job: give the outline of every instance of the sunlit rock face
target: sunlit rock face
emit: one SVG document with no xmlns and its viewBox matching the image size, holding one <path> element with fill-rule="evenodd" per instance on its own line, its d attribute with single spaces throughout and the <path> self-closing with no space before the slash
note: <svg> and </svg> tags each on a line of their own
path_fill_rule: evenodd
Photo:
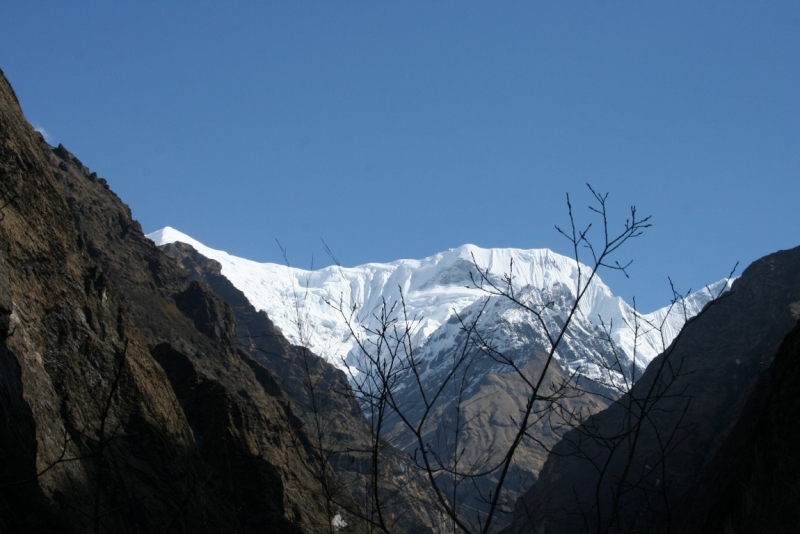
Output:
<svg viewBox="0 0 800 534">
<path fill-rule="evenodd" d="M 10 86 L 0 72 L 0 368 L 0 532 L 153 532 L 171 530 L 186 532 L 327 532 L 325 515 L 317 498 L 321 489 L 303 465 L 310 450 L 299 451 L 291 443 L 308 439 L 292 412 L 288 397 L 265 369 L 258 378 L 236 342 L 234 318 L 228 304 L 206 286 L 192 282 L 185 271 L 147 240 L 126 205 L 109 189 L 109 185 L 62 146 L 52 147 L 26 122 Z"/>
</svg>

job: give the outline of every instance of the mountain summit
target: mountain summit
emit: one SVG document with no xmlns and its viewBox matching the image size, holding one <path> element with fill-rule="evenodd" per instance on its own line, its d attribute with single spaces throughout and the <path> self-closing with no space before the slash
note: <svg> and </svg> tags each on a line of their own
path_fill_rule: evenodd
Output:
<svg viewBox="0 0 800 534">
<path fill-rule="evenodd" d="M 357 319 L 366 326 L 374 326 L 374 312 L 385 302 L 392 304 L 403 299 L 408 317 L 414 319 L 414 344 L 418 347 L 427 346 L 432 339 L 442 339 L 448 323 L 486 298 L 488 294 L 472 282 L 479 269 L 497 281 L 513 267 L 515 285 L 525 292 L 533 294 L 556 289 L 565 292 L 565 297 L 574 299 L 579 266 L 584 274 L 590 271 L 588 267 L 548 249 L 486 249 L 467 244 L 419 260 L 403 259 L 388 263 L 371 263 L 354 267 L 333 266 L 311 271 L 270 263 L 259 263 L 216 250 L 171 227 L 166 227 L 146 236 L 160 246 L 176 242 L 190 244 L 202 255 L 221 263 L 223 275 L 242 291 L 256 308 L 267 312 L 278 328 L 294 343 L 305 346 L 339 367 L 355 364 L 356 343 L 345 318 L 337 308 L 358 309 Z M 680 330 L 686 318 L 694 316 L 727 280 L 722 280 L 691 295 L 677 306 L 668 306 L 642 316 L 643 321 L 665 325 L 661 331 L 650 330 L 635 337 L 630 327 L 635 310 L 621 298 L 614 296 L 609 288 L 596 276 L 580 307 L 581 317 L 592 335 L 601 335 L 597 328 L 604 323 L 621 351 L 625 366 L 635 359 L 637 369 L 641 370 L 671 342 Z M 564 356 L 566 365 L 582 374 L 592 374 L 593 366 L 583 358 Z M 495 315 L 507 321 L 510 310 L 500 306 Z"/>
</svg>

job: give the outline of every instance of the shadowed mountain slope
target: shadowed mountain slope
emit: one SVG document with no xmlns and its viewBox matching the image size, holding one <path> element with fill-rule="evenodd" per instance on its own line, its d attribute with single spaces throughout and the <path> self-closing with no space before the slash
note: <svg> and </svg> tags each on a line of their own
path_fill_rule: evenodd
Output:
<svg viewBox="0 0 800 534">
<path fill-rule="evenodd" d="M 697 518 L 690 513 L 696 503 L 689 502 L 694 488 L 714 470 L 714 458 L 741 419 L 747 401 L 757 389 L 759 375 L 769 367 L 784 336 L 796 322 L 800 311 L 800 251 L 800 247 L 766 256 L 750 265 L 733 285 L 729 295 L 725 296 L 686 326 L 679 341 L 653 361 L 631 392 L 604 411 L 590 418 L 582 428 L 568 433 L 547 460 L 538 482 L 516 503 L 515 528 L 521 532 L 533 527 L 545 532 L 607 532 L 689 531 L 694 529 Z M 636 437 L 636 441 L 624 441 L 610 458 L 607 445 L 613 437 L 624 432 L 631 412 L 627 409 L 631 394 L 641 399 L 650 388 L 663 383 L 668 375 L 677 377 Z"/>
<path fill-rule="evenodd" d="M 800 458 L 798 454 L 800 439 L 800 420 L 797 415 L 800 411 L 800 321 L 784 340 L 769 371 L 762 373 L 736 425 L 696 487 L 688 493 L 685 503 L 697 533 L 770 532 L 800 532 Z"/>
<path fill-rule="evenodd" d="M 132 532 L 165 528 L 173 522 L 191 530 L 207 522 L 224 530 L 229 517 L 219 502 L 214 502 L 207 489 L 194 486 L 192 481 L 207 476 L 208 469 L 201 459 L 190 428 L 162 368 L 151 357 L 146 340 L 138 330 L 110 280 L 89 257 L 59 187 L 40 148 L 39 136 L 24 119 L 12 90 L 0 72 L 0 190 L 4 204 L 0 217 L 0 322 L 2 326 L 0 349 L 0 530 L 10 532 L 85 532 L 93 530 Z M 212 501 L 202 508 L 195 502 L 181 503 L 189 493 Z"/>
<path fill-rule="evenodd" d="M 218 489 L 236 512 L 238 528 L 262 532 L 278 519 L 287 516 L 307 530 L 326 530 L 326 515 L 315 498 L 320 487 L 304 470 L 305 457 L 314 454 L 287 397 L 271 374 L 259 380 L 248 363 L 249 356 L 236 345 L 236 318 L 229 305 L 204 284 L 190 280 L 184 270 L 143 235 L 140 227 L 131 217 L 128 207 L 98 178 L 62 147 L 50 150 L 42 144 L 89 254 L 116 286 L 126 308 L 145 337 L 154 357 L 165 370 L 200 447 L 203 458 L 214 470 Z"/>
</svg>

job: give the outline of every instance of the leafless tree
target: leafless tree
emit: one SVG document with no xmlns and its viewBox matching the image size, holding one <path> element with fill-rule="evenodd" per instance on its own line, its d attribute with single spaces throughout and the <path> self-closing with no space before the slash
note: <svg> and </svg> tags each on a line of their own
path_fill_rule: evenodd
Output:
<svg viewBox="0 0 800 534">
<path fill-rule="evenodd" d="M 433 391 L 422 380 L 423 362 L 413 342 L 416 317 L 409 317 L 402 293 L 399 302 L 386 302 L 372 313 L 372 326 L 363 326 L 357 303 L 330 302 L 345 319 L 357 344 L 361 360 L 359 372 L 351 377 L 351 381 L 373 427 L 376 440 L 383 440 L 395 419 L 414 442 L 414 460 L 427 478 L 440 506 L 449 519 L 452 530 L 487 533 L 493 530 L 497 514 L 506 506 L 503 491 L 517 451 L 524 442 L 537 442 L 538 438 L 532 431 L 535 424 L 556 414 L 569 413 L 563 401 L 582 393 L 575 385 L 575 371 L 564 378 L 553 381 L 552 370 L 558 349 L 568 332 L 583 299 L 600 270 L 609 269 L 625 272 L 630 263 L 623 264 L 613 258 L 620 248 L 650 226 L 649 217 L 640 218 L 633 207 L 621 231 L 615 234 L 610 229 L 605 195 L 601 195 L 589 187 L 595 203 L 589 208 L 599 217 L 602 236 L 598 244 L 589 239 L 590 224 L 580 230 L 576 225 L 571 202 L 567 196 L 570 225 L 568 230 L 556 229 L 571 242 L 577 271 L 574 297 L 561 320 L 555 320 L 552 312 L 553 302 L 535 306 L 522 297 L 517 290 L 513 262 L 506 273 L 499 281 L 476 261 L 471 285 L 485 292 L 487 297 L 505 299 L 532 316 L 545 334 L 546 350 L 541 366 L 532 373 L 518 364 L 517 360 L 497 349 L 481 331 L 479 323 L 483 310 L 469 318 L 459 316 L 463 333 L 461 346 L 452 354 L 449 367 Z M 469 384 L 469 370 L 480 357 L 490 359 L 521 379 L 528 388 L 520 414 L 509 414 L 516 426 L 516 431 L 507 450 L 498 458 L 478 454 L 478 460 L 464 463 L 464 450 L 459 450 L 459 433 L 465 423 L 462 410 L 463 395 Z M 455 398 L 455 413 L 446 426 L 454 435 L 445 451 L 431 445 L 428 436 L 431 425 L 441 425 L 439 406 L 444 396 Z M 458 495 L 461 485 L 471 485 L 478 490 L 485 505 L 485 511 L 474 518 Z M 422 407 L 411 413 L 398 397 L 398 390 L 413 387 Z M 493 483 L 488 492 L 481 491 L 478 482 L 492 476 Z M 582 263 L 584 251 L 590 259 L 588 269 Z"/>
<path fill-rule="evenodd" d="M 365 419 L 352 416 L 352 411 L 359 412 L 361 408 L 356 402 L 353 392 L 344 374 L 331 372 L 330 366 L 308 349 L 313 325 L 307 316 L 305 302 L 309 293 L 308 286 L 301 283 L 293 285 L 292 332 L 295 342 L 290 353 L 282 354 L 248 341 L 243 348 L 260 353 L 271 361 L 280 360 L 300 372 L 294 376 L 300 383 L 285 388 L 304 423 L 303 430 L 309 441 L 305 442 L 294 434 L 292 444 L 305 460 L 304 465 L 308 472 L 319 484 L 327 521 L 321 528 L 331 533 L 340 530 L 372 532 L 400 532 L 404 530 L 399 524 L 412 523 L 407 516 L 425 502 L 407 502 L 414 491 L 407 491 L 408 482 L 398 481 L 387 472 L 403 468 L 402 464 L 409 464 L 404 455 L 392 447 L 381 435 L 381 429 L 372 428 Z M 251 333 L 247 336 L 251 340 L 271 334 L 265 332 Z M 279 244 L 285 261 L 289 265 L 286 249 Z"/>
<path fill-rule="evenodd" d="M 687 374 L 682 361 L 671 361 L 664 322 L 658 323 L 634 310 L 626 325 L 633 331 L 634 348 L 641 337 L 652 331 L 660 335 L 666 356 L 660 360 L 657 378 L 641 396 L 627 395 L 638 377 L 636 353 L 628 362 L 611 338 L 612 325 L 601 322 L 601 340 L 607 347 L 605 355 L 587 355 L 601 372 L 590 385 L 578 368 L 562 370 L 557 363 L 559 347 L 572 335 L 571 328 L 591 287 L 603 269 L 626 273 L 631 262 L 617 260 L 624 246 L 650 228 L 650 217 L 640 217 L 633 206 L 619 231 L 612 230 L 606 195 L 589 188 L 592 204 L 588 207 L 596 222 L 579 227 L 568 195 L 569 227 L 555 229 L 569 241 L 577 274 L 571 300 L 532 302 L 520 288 L 512 261 L 504 275 L 497 278 L 474 258 L 470 287 L 483 291 L 486 297 L 478 310 L 470 315 L 455 314 L 461 328 L 460 345 L 450 353 L 448 363 L 434 388 L 423 377 L 426 363 L 414 341 L 420 317 L 410 316 L 402 290 L 398 301 L 385 301 L 373 310 L 363 310 L 358 302 L 331 299 L 328 303 L 343 316 L 357 347 L 356 366 L 348 366 L 351 386 L 371 427 L 370 446 L 358 450 L 338 448 L 322 437 L 331 433 L 329 418 L 312 419 L 319 449 L 327 455 L 358 454 L 367 456 L 370 467 L 363 480 L 366 498 L 358 514 L 370 528 L 389 533 L 394 528 L 386 515 L 387 504 L 402 488 L 395 488 L 395 493 L 384 491 L 392 474 L 380 468 L 391 442 L 398 442 L 399 435 L 435 500 L 433 504 L 448 520 L 440 525 L 441 531 L 489 534 L 508 524 L 505 518 L 514 505 L 506 488 L 513 471 L 515 458 L 521 447 L 537 447 L 549 453 L 552 447 L 536 431 L 545 425 L 557 436 L 575 438 L 573 454 L 592 461 L 600 475 L 594 503 L 576 502 L 574 513 L 580 515 L 588 532 L 624 531 L 630 527 L 623 520 L 632 494 L 642 491 L 648 501 L 661 500 L 659 508 L 668 510 L 665 466 L 673 450 L 693 428 L 680 422 L 658 433 L 658 451 L 646 473 L 634 472 L 631 462 L 643 427 L 654 423 L 666 399 L 684 399 L 683 410 L 691 403 L 679 379 Z M 460 439 L 469 421 L 466 397 L 475 375 L 472 370 L 486 360 L 517 377 L 527 388 L 518 413 L 507 414 L 515 429 L 509 446 L 499 454 L 482 451 L 466 451 Z M 502 299 L 529 316 L 544 335 L 544 346 L 537 360 L 536 368 L 524 364 L 531 361 L 502 351 L 480 325 L 491 299 Z M 627 407 L 622 429 L 610 435 L 594 425 L 589 413 L 571 402 L 590 394 L 606 403 L 621 402 Z M 605 487 L 609 464 L 623 454 L 629 464 L 613 482 L 611 497 Z M 673 290 L 674 300 L 663 321 L 675 310 L 689 320 L 684 304 L 685 296 Z M 315 384 L 309 380 L 314 418 L 325 412 L 315 399 Z M 464 490 L 477 494 L 481 505 L 478 510 L 464 500 Z M 296 326 L 302 333 L 309 323 L 298 304 Z M 411 390 L 417 403 L 412 407 L 403 401 Z M 449 412 L 441 408 L 445 400 L 451 407 Z"/>
<path fill-rule="evenodd" d="M 665 323 L 673 311 L 682 315 L 684 325 L 696 320 L 726 296 L 727 281 L 716 289 L 704 288 L 710 298 L 708 304 L 697 314 L 690 318 L 686 305 L 689 292 L 679 293 L 670 279 L 673 298 L 661 321 L 655 321 L 634 309 L 628 323 L 636 339 L 649 332 L 657 332 L 661 341 L 661 357 L 656 361 L 652 381 L 641 388 L 633 387 L 638 378 L 634 355 L 629 372 L 625 374 L 618 348 L 611 338 L 611 326 L 601 322 L 606 342 L 614 356 L 611 360 L 596 358 L 596 362 L 604 371 L 598 381 L 618 394 L 607 399 L 614 402 L 620 415 L 612 422 L 607 418 L 585 418 L 566 411 L 559 414 L 572 432 L 566 433 L 558 450 L 550 453 L 573 457 L 594 470 L 595 482 L 590 490 L 580 495 L 576 490 L 574 502 L 566 512 L 579 518 L 579 523 L 586 533 L 671 531 L 674 511 L 668 494 L 669 478 L 668 462 L 678 446 L 692 434 L 696 424 L 687 422 L 686 415 L 692 400 L 687 391 L 686 378 L 689 374 L 683 356 L 674 356 L 675 348 L 680 342 L 683 330 L 671 341 L 665 335 Z M 642 447 L 642 437 L 647 432 L 653 445 L 644 464 L 638 465 L 635 460 Z M 529 510 L 530 527 L 542 523 L 537 511 Z M 733 277 L 737 264 L 726 279 Z"/>
</svg>

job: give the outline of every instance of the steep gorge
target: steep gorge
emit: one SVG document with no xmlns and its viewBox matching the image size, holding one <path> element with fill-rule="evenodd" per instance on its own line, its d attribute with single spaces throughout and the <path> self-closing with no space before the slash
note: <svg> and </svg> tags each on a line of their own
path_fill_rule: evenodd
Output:
<svg viewBox="0 0 800 534">
<path fill-rule="evenodd" d="M 53 149 L 27 124 L 11 87 L 0 73 L 0 532 L 329 532 L 333 513 L 322 478 L 330 477 L 338 491 L 336 501 L 357 507 L 371 496 L 362 487 L 371 462 L 364 450 L 371 443 L 370 430 L 350 392 L 343 373 L 305 349 L 292 344 L 221 275 L 219 265 L 179 242 L 161 250 L 145 237 L 127 207 L 102 180 L 62 146 Z M 686 412 L 667 397 L 661 425 L 685 424 L 692 429 L 672 450 L 667 469 L 669 490 L 660 490 L 663 480 L 650 473 L 648 461 L 657 455 L 657 435 L 645 433 L 631 463 L 648 494 L 668 493 L 670 507 L 658 507 L 633 496 L 608 530 L 698 532 L 794 531 L 800 527 L 796 495 L 800 470 L 795 453 L 800 432 L 797 421 L 800 296 L 800 252 L 799 248 L 766 256 L 748 268 L 729 294 L 690 326 L 670 357 L 686 366 L 678 388 L 691 403 Z M 597 481 L 571 451 L 570 433 L 545 462 L 539 480 L 517 503 L 515 530 L 584 531 L 575 497 L 589 504 Z M 409 533 L 443 529 L 442 517 L 405 455 L 384 445 L 383 496 L 391 496 L 389 521 Z M 619 402 L 587 421 L 598 428 L 615 428 L 623 417 Z M 510 387 L 488 382 L 485 397 L 496 401 Z M 633 392 L 659 380 L 651 367 Z M 343 531 L 357 530 L 361 523 L 348 515 Z M 314 432 L 315 419 L 330 425 L 324 435 Z M 612 462 L 610 474 L 619 473 L 620 465 Z"/>
</svg>

